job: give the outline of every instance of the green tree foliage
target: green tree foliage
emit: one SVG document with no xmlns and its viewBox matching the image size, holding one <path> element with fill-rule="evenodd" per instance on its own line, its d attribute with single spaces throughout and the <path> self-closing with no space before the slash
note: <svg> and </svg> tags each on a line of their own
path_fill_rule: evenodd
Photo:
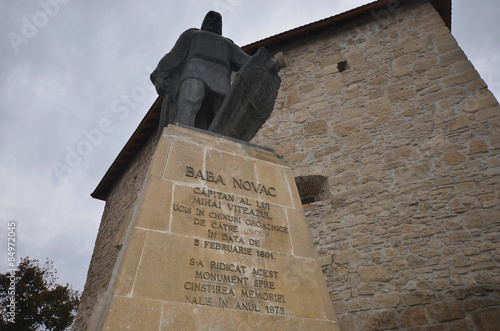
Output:
<svg viewBox="0 0 500 331">
<path fill-rule="evenodd" d="M 13 275 L 9 273 L 0 274 L 0 330 L 24 331 L 31 330 L 64 330 L 72 325 L 80 299 L 80 293 L 71 289 L 67 283 L 64 287 L 56 283 L 57 277 L 53 262 L 48 260 L 42 265 L 35 259 L 31 260 L 27 257 L 21 259 L 17 269 Z M 13 308 L 11 297 L 15 292 L 15 314 L 12 313 Z"/>
</svg>

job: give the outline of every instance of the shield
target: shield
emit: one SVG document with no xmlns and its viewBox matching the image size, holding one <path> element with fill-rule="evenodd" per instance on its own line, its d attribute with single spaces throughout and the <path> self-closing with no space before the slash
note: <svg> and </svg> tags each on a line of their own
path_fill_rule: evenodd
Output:
<svg viewBox="0 0 500 331">
<path fill-rule="evenodd" d="M 224 100 L 219 110 L 207 131 L 209 131 L 239 140 L 250 141 L 269 117 L 271 115 L 278 92 L 281 80 L 277 73 L 280 68 L 276 61 L 271 59 L 264 48 L 260 48 L 246 64 L 241 67 L 235 77 L 230 91 Z"/>
</svg>

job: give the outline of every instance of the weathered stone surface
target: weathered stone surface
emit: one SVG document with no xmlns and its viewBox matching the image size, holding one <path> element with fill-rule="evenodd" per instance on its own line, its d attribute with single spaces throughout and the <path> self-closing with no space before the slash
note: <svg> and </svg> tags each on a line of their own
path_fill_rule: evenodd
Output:
<svg viewBox="0 0 500 331">
<path fill-rule="evenodd" d="M 110 308 L 108 318 L 103 326 L 103 330 L 155 330 L 159 329 L 161 312 L 161 302 L 156 301 L 133 298 L 118 297 L 113 302 Z"/>
<path fill-rule="evenodd" d="M 374 296 L 373 301 L 374 308 L 393 308 L 398 306 L 400 302 L 400 298 L 398 294 L 378 294 Z"/>
<path fill-rule="evenodd" d="M 325 133 L 327 128 L 327 124 L 326 121 L 322 120 L 317 120 L 319 121 L 310 122 L 305 124 L 304 127 L 304 135 L 306 136 L 317 135 Z"/>
<path fill-rule="evenodd" d="M 451 152 L 449 153 L 445 153 L 444 155 L 444 159 L 447 165 L 456 165 L 461 163 L 466 160 L 466 157 L 463 153 L 459 152 Z"/>
<path fill-rule="evenodd" d="M 393 310 L 376 310 L 373 312 L 360 312 L 356 317 L 357 323 L 359 326 L 359 330 L 385 330 L 396 329 L 398 324 L 396 312 Z"/>
<path fill-rule="evenodd" d="M 389 102 L 386 98 L 381 98 L 371 101 L 366 104 L 367 111 L 367 115 L 370 116 L 380 116 L 380 115 L 392 113 L 392 107 Z"/>
<path fill-rule="evenodd" d="M 356 330 L 356 325 L 354 321 L 354 319 L 352 315 L 339 315 L 338 318 L 338 322 L 340 330 Z"/>
<path fill-rule="evenodd" d="M 459 304 L 455 302 L 445 302 L 432 304 L 426 306 L 427 311 L 430 317 L 439 322 L 454 320 L 463 318 L 464 316 L 463 312 Z"/>
<path fill-rule="evenodd" d="M 423 307 L 417 307 L 415 308 L 411 308 L 404 311 L 402 325 L 407 326 L 426 324 L 428 320 L 425 311 Z"/>
<path fill-rule="evenodd" d="M 347 250 L 345 251 L 337 253 L 339 254 L 334 255 L 333 259 L 334 263 L 342 264 L 346 264 L 355 262 L 360 261 L 363 259 L 362 255 L 357 252 L 359 251 L 353 250 Z"/>
<path fill-rule="evenodd" d="M 483 311 L 473 312 L 472 317 L 474 322 L 474 326 L 477 330 L 484 331 L 491 331 L 498 330 L 498 326 L 500 325 L 500 309 L 490 309 Z"/>
<path fill-rule="evenodd" d="M 488 148 L 486 142 L 483 140 L 472 140 L 470 144 L 468 154 L 484 153 L 488 152 Z"/>
<path fill-rule="evenodd" d="M 350 300 L 349 304 L 348 305 L 348 311 L 351 312 L 356 311 L 367 310 L 371 308 L 370 300 L 368 298 L 364 297 L 365 298 L 357 298 Z"/>
<path fill-rule="evenodd" d="M 435 301 L 435 296 L 433 292 L 427 291 L 414 291 L 416 292 L 412 292 L 405 294 L 402 295 L 402 302 L 406 305 L 410 306 L 426 304 L 431 303 Z"/>
<path fill-rule="evenodd" d="M 348 121 L 341 124 L 342 125 L 337 125 L 333 127 L 333 130 L 335 134 L 341 137 L 343 137 L 356 132 L 360 130 L 360 121 L 358 120 L 351 120 L 353 121 Z"/>
<path fill-rule="evenodd" d="M 366 267 L 360 268 L 358 269 L 358 273 L 362 281 L 380 281 L 385 282 L 389 281 L 393 278 L 392 277 L 383 267 L 379 266 L 374 266 L 370 267 Z"/>
</svg>

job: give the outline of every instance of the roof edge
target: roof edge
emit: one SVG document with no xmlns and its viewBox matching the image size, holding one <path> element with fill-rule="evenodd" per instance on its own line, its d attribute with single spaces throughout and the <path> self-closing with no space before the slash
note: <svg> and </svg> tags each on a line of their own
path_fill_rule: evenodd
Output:
<svg viewBox="0 0 500 331">
<path fill-rule="evenodd" d="M 390 8 L 397 5 L 401 2 L 408 2 L 412 0 L 378 0 L 331 17 L 327 18 L 305 25 L 295 28 L 255 42 L 242 47 L 245 52 L 252 54 L 260 47 L 269 47 L 301 37 L 315 31 L 318 31 L 327 27 L 337 25 L 347 20 L 385 8 Z M 430 0 L 431 4 L 435 7 L 436 11 L 440 14 L 447 27 L 451 30 L 451 0 Z"/>
</svg>

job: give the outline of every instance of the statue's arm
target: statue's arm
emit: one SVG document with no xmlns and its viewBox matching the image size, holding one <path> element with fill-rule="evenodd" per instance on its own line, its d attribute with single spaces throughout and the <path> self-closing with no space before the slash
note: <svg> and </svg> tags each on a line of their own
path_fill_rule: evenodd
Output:
<svg viewBox="0 0 500 331">
<path fill-rule="evenodd" d="M 231 70 L 236 71 L 238 71 L 244 64 L 250 60 L 251 56 L 246 53 L 238 46 L 231 41 L 229 39 L 229 41 L 231 45 L 232 52 L 231 61 Z"/>
<path fill-rule="evenodd" d="M 190 43 L 190 35 L 192 31 L 197 29 L 189 29 L 180 36 L 173 47 L 170 52 L 165 55 L 159 62 L 157 67 L 150 76 L 152 81 L 156 88 L 158 93 L 161 94 L 165 93 L 168 89 L 171 80 L 174 73 L 182 64 L 185 59 Z"/>
</svg>

